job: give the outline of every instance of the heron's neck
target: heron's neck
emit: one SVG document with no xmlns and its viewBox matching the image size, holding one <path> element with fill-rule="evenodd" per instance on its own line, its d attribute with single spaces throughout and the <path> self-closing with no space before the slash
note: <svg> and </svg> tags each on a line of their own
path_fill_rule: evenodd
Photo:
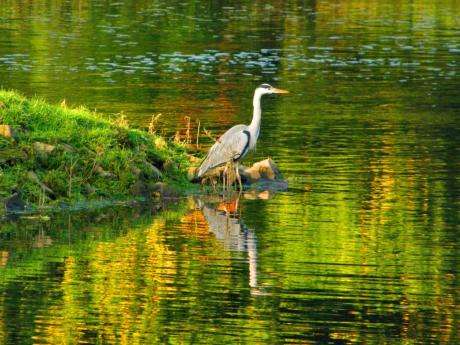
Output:
<svg viewBox="0 0 460 345">
<path fill-rule="evenodd" d="M 255 141 L 257 140 L 259 133 L 261 122 L 261 94 L 257 92 L 255 92 L 253 100 L 253 117 L 250 125 L 249 126 L 249 130 L 253 139 L 253 145 L 255 145 Z"/>
</svg>

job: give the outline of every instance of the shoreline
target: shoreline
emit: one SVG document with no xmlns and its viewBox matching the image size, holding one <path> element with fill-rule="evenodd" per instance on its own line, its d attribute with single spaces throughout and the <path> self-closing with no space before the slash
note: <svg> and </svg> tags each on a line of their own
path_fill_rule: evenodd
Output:
<svg viewBox="0 0 460 345">
<path fill-rule="evenodd" d="M 192 167 L 191 156 L 184 144 L 168 141 L 162 137 L 142 130 L 130 128 L 122 114 L 120 119 L 113 120 L 83 108 L 68 108 L 65 104 L 51 105 L 37 98 L 27 98 L 16 92 L 0 90 L 0 218 L 8 214 L 35 213 L 47 210 L 71 209 L 94 203 L 126 203 L 153 200 L 180 196 L 187 192 L 192 192 L 199 187 L 187 179 L 188 169 Z"/>
</svg>

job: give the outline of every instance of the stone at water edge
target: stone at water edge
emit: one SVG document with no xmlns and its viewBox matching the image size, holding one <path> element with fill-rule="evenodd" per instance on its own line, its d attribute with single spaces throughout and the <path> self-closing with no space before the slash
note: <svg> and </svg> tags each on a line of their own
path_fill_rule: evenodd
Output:
<svg viewBox="0 0 460 345">
<path fill-rule="evenodd" d="M 263 178 L 253 183 L 251 187 L 258 191 L 264 191 L 277 192 L 282 191 L 288 189 L 288 184 L 286 181 L 282 180 L 272 180 Z"/>
<path fill-rule="evenodd" d="M 142 178 L 136 182 L 136 183 L 132 185 L 130 191 L 133 196 L 140 197 L 147 199 L 151 199 L 152 193 L 152 192 L 149 187 Z"/>
<path fill-rule="evenodd" d="M 265 180 L 284 181 L 279 169 L 272 159 L 269 158 L 255 163 L 249 168 L 241 166 L 240 170 L 240 175 L 250 183 L 254 183 L 262 179 Z"/>
<path fill-rule="evenodd" d="M 254 163 L 250 168 L 240 164 L 239 171 L 243 183 L 246 185 L 258 184 L 257 189 L 266 188 L 270 190 L 283 190 L 287 188 L 287 183 L 283 178 L 278 167 L 272 159 L 270 158 Z M 221 179 L 226 166 L 221 166 L 206 173 L 205 178 L 212 178 Z M 196 176 L 197 167 L 190 167 L 187 173 L 188 179 L 195 182 L 197 181 Z M 227 169 L 228 174 L 227 179 L 229 184 L 234 184 L 236 180 L 236 176 L 233 169 Z"/>
<path fill-rule="evenodd" d="M 18 193 L 15 193 L 9 197 L 8 197 L 2 201 L 6 210 L 6 213 L 11 213 L 23 211 L 26 209 L 26 205 L 22 199 L 20 198 Z"/>
<path fill-rule="evenodd" d="M 162 182 L 157 182 L 151 187 L 151 191 L 153 195 L 153 196 L 157 197 L 166 198 L 172 198 L 181 196 L 181 193 L 177 191 L 174 187 L 168 185 Z"/>
<path fill-rule="evenodd" d="M 194 181 L 196 178 L 198 167 L 189 167 L 187 171 L 187 179 L 190 181 Z"/>
</svg>

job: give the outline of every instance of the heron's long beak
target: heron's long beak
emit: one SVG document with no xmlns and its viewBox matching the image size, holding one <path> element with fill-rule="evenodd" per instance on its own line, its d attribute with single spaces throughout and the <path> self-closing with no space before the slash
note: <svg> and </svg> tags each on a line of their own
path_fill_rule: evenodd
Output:
<svg viewBox="0 0 460 345">
<path fill-rule="evenodd" d="M 274 93 L 285 94 L 289 93 L 289 91 L 281 89 L 273 88 L 272 91 Z"/>
</svg>

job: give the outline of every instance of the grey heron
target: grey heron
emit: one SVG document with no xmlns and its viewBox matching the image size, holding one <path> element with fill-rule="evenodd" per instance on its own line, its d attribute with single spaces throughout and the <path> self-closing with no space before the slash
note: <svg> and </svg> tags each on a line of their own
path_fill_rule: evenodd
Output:
<svg viewBox="0 0 460 345">
<path fill-rule="evenodd" d="M 238 169 L 238 162 L 244 158 L 250 150 L 254 149 L 258 138 L 261 124 L 261 97 L 266 94 L 271 94 L 275 93 L 284 94 L 289 91 L 275 88 L 268 84 L 264 83 L 257 87 L 254 93 L 253 102 L 253 116 L 250 125 L 239 124 L 234 126 L 225 132 L 214 144 L 210 149 L 207 155 L 197 170 L 196 177 L 201 178 L 209 171 L 230 162 L 236 162 L 236 176 L 241 187 L 241 180 Z"/>
</svg>

